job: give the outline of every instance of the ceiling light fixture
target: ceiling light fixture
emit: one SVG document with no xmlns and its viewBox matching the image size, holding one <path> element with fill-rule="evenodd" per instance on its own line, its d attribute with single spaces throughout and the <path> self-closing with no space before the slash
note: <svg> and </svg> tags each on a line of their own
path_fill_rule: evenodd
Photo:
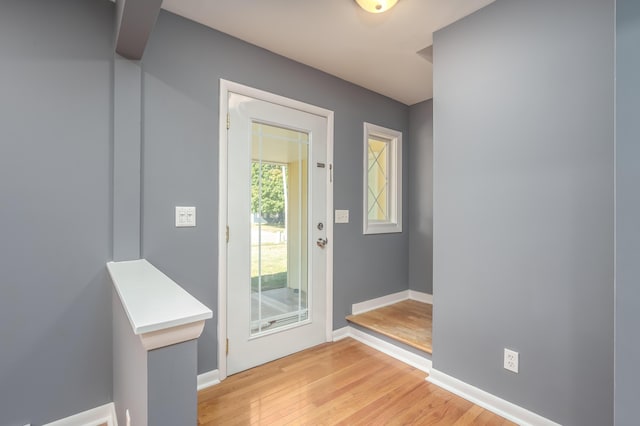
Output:
<svg viewBox="0 0 640 426">
<path fill-rule="evenodd" d="M 392 8 L 396 4 L 398 0 L 356 0 L 359 6 L 366 11 L 372 13 L 381 13 L 386 11 Z"/>
</svg>

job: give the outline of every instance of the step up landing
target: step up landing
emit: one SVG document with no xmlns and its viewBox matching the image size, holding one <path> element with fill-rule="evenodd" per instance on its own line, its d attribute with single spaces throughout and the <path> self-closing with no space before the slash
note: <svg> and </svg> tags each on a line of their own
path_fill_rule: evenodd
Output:
<svg viewBox="0 0 640 426">
<path fill-rule="evenodd" d="M 432 353 L 432 305 L 414 300 L 406 300 L 394 304 L 360 314 L 346 316 L 347 321 L 373 331 L 430 354 Z"/>
</svg>

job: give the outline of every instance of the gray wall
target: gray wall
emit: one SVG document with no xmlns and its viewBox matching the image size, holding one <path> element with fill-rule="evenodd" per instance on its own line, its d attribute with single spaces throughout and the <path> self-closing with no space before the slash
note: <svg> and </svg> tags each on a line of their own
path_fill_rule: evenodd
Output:
<svg viewBox="0 0 640 426">
<path fill-rule="evenodd" d="M 147 353 L 148 365 L 148 425 L 155 426 L 194 426 L 198 425 L 197 392 L 196 372 L 197 368 L 197 339 L 153 350 Z"/>
<path fill-rule="evenodd" d="M 141 76 L 142 72 L 139 62 L 128 60 L 116 54 L 113 61 L 113 75 L 112 79 L 113 95 L 113 223 L 113 258 L 115 262 L 140 259 L 141 224 L 140 222 L 141 204 L 141 109 L 142 96 L 141 89 L 142 82 Z"/>
<path fill-rule="evenodd" d="M 434 34 L 434 284 L 434 368 L 565 425 L 604 425 L 612 423 L 613 409 L 613 126 L 613 86 L 614 0 L 497 0 L 494 4 Z M 520 352 L 520 373 L 516 375 L 501 368 L 504 347 Z"/>
<path fill-rule="evenodd" d="M 410 107 L 410 121 L 408 146 L 409 154 L 408 171 L 409 175 L 408 184 L 408 198 L 409 220 L 408 228 L 409 238 L 409 289 L 433 294 L 433 177 L 433 100 L 427 100 Z"/>
<path fill-rule="evenodd" d="M 640 382 L 640 370 L 637 365 L 640 358 L 640 343 L 638 328 L 640 321 L 640 288 L 637 283 L 640 272 L 640 231 L 637 220 L 640 216 L 640 192 L 637 187 L 640 180 L 640 146 L 638 142 L 640 138 L 640 123 L 637 118 L 640 108 L 640 41 L 640 4 L 635 0 L 618 0 L 616 12 L 617 16 L 616 45 L 617 49 L 616 68 L 616 217 L 616 314 L 615 377 L 616 381 L 615 398 L 615 424 L 621 426 L 637 424 L 638 386 Z"/>
<path fill-rule="evenodd" d="M 112 292 L 113 370 L 112 384 L 113 388 L 113 400 L 115 407 L 118 425 L 126 425 L 126 412 L 129 411 L 131 423 L 135 425 L 149 425 L 148 416 L 149 381 L 153 379 L 149 373 L 148 362 L 148 353 L 141 343 L 139 336 L 135 335 L 132 328 L 117 291 L 113 287 Z M 152 371 L 153 374 L 163 374 L 157 371 Z M 173 406 L 167 400 L 167 406 Z"/>
<path fill-rule="evenodd" d="M 114 6 L 107 1 L 63 0 L 3 0 L 0 4 L 0 269 L 0 425 L 40 424 L 62 418 L 111 401 L 111 288 L 105 266 L 111 252 L 111 67 Z"/>
<path fill-rule="evenodd" d="M 334 327 L 346 325 L 344 318 L 349 312 L 353 303 L 407 289 L 408 282 L 407 263 L 408 238 L 406 234 L 362 236 L 362 122 L 366 121 L 399 130 L 408 135 L 408 107 L 333 77 L 166 12 L 162 11 L 143 58 L 143 256 L 215 311 L 217 304 L 217 255 L 218 115 L 219 77 L 330 109 L 335 111 L 335 209 L 350 209 L 351 224 L 335 226 Z M 199 343 L 198 372 L 202 372 L 217 368 L 215 319 L 208 321 Z M 195 205 L 197 209 L 197 228 L 174 228 L 174 209 L 175 205 Z"/>
</svg>

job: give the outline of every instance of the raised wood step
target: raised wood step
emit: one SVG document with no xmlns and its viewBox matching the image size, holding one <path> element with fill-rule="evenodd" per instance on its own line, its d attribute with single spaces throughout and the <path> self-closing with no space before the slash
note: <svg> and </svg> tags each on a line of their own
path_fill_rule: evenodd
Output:
<svg viewBox="0 0 640 426">
<path fill-rule="evenodd" d="M 430 354 L 432 353 L 432 305 L 414 300 L 407 300 L 360 314 L 346 316 L 347 321 L 388 337 L 402 343 Z"/>
</svg>

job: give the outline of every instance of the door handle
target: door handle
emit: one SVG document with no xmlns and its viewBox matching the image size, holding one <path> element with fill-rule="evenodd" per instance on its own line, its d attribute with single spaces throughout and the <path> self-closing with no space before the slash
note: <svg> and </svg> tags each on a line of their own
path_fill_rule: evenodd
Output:
<svg viewBox="0 0 640 426">
<path fill-rule="evenodd" d="M 327 243 L 328 243 L 328 239 L 318 238 L 317 243 L 316 241 L 317 246 L 323 249 L 324 249 Z"/>
</svg>

